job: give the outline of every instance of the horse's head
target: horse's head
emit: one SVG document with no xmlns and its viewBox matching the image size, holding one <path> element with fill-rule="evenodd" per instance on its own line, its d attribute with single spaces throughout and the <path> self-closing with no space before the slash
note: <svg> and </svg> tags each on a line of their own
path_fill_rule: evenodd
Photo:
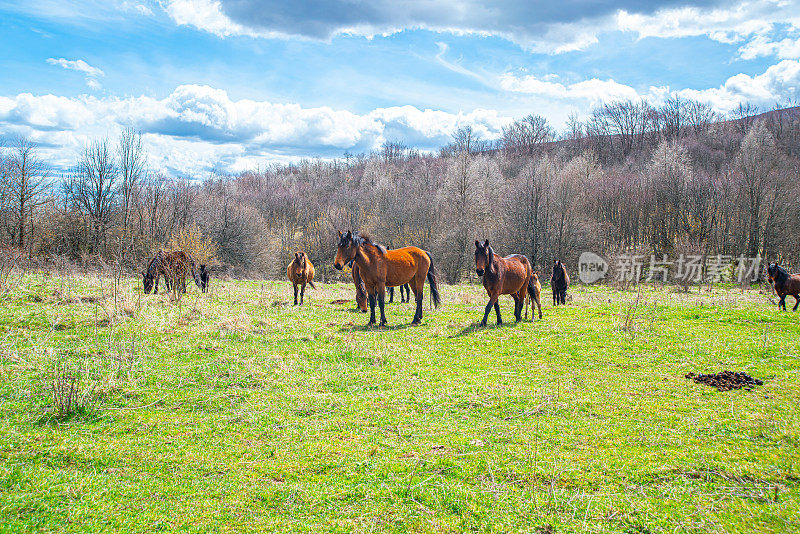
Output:
<svg viewBox="0 0 800 534">
<path fill-rule="evenodd" d="M 777 263 L 770 263 L 767 268 L 768 280 L 771 282 L 773 282 L 776 276 L 778 271 L 778 267 Z"/>
<path fill-rule="evenodd" d="M 483 276 L 485 272 L 489 269 L 492 263 L 494 254 L 487 239 L 482 243 L 476 239 L 475 243 L 476 249 L 475 253 L 476 267 L 476 272 L 479 276 Z"/>
<path fill-rule="evenodd" d="M 564 277 L 564 267 L 560 260 L 554 260 L 552 279 L 555 280 L 562 280 Z"/>
<path fill-rule="evenodd" d="M 143 272 L 143 286 L 145 294 L 150 294 L 151 290 L 152 291 L 154 279 L 152 275 L 151 277 L 147 272 Z"/>
<path fill-rule="evenodd" d="M 294 255 L 294 269 L 297 274 L 300 275 L 305 272 L 306 266 L 306 254 L 302 251 L 297 251 Z"/>
<path fill-rule="evenodd" d="M 340 240 L 337 248 L 337 252 L 334 263 L 334 267 L 338 270 L 342 270 L 344 266 L 355 259 L 358 247 L 354 239 L 351 230 L 344 234 L 340 231 L 338 233 Z"/>
</svg>

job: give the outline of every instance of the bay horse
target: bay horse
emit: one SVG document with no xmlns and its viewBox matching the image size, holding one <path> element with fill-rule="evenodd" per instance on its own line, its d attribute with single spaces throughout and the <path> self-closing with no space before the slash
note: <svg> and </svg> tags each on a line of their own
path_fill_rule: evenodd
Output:
<svg viewBox="0 0 800 534">
<path fill-rule="evenodd" d="M 551 286 L 553 294 L 553 301 L 555 307 L 559 304 L 565 305 L 566 299 L 566 294 L 570 281 L 566 268 L 560 260 L 554 260 L 553 271 L 551 279 Z"/>
<path fill-rule="evenodd" d="M 296 251 L 292 261 L 287 267 L 287 278 L 292 282 L 294 289 L 294 305 L 298 305 L 298 284 L 300 287 L 300 300 L 299 305 L 303 304 L 304 291 L 307 284 L 316 289 L 313 280 L 315 272 L 313 264 L 308 259 L 304 251 Z"/>
<path fill-rule="evenodd" d="M 409 284 L 415 296 L 416 310 L 412 323 L 414 325 L 420 324 L 423 315 L 422 308 L 424 281 L 428 279 L 434 304 L 437 308 L 440 303 L 438 276 L 429 253 L 417 247 L 412 246 L 389 250 L 373 242 L 369 236 L 349 231 L 345 234 L 338 230 L 339 240 L 334 266 L 338 271 L 351 261 L 359 268 L 359 275 L 364 283 L 370 307 L 370 318 L 368 325 L 376 324 L 375 312 L 376 300 L 380 310 L 380 326 L 386 325 L 384 310 L 386 288 L 405 284 Z"/>
<path fill-rule="evenodd" d="M 537 273 L 532 272 L 528 286 L 527 297 L 525 300 L 525 319 L 528 319 L 528 307 L 530 303 L 532 312 L 531 317 L 533 321 L 535 311 L 535 307 L 538 306 L 539 315 L 539 319 L 542 319 L 541 296 L 541 290 L 542 290 Z"/>
<path fill-rule="evenodd" d="M 483 286 L 486 290 L 489 297 L 489 301 L 485 309 L 485 313 L 480 325 L 486 326 L 490 310 L 494 307 L 498 325 L 502 324 L 501 315 L 498 302 L 499 296 L 507 294 L 513 296 L 515 303 L 514 314 L 517 322 L 523 320 L 521 316 L 523 304 L 526 298 L 532 271 L 530 262 L 524 255 L 514 254 L 504 257 L 496 256 L 487 239 L 482 244 L 476 239 L 475 246 L 476 273 L 483 278 Z"/>
<path fill-rule="evenodd" d="M 800 300 L 800 274 L 790 274 L 776 262 L 768 265 L 767 271 L 769 281 L 772 282 L 776 292 L 780 298 L 778 305 L 779 309 L 787 310 L 785 301 L 786 296 L 790 295 L 794 297 L 796 301 L 792 311 L 797 311 Z"/>
<path fill-rule="evenodd" d="M 143 273 L 143 286 L 145 294 L 149 294 L 153 288 L 157 294 L 159 277 L 164 276 L 169 290 L 186 292 L 186 278 L 190 272 L 197 286 L 202 288 L 202 283 L 194 261 L 191 256 L 183 251 L 166 252 L 159 250 Z"/>
</svg>

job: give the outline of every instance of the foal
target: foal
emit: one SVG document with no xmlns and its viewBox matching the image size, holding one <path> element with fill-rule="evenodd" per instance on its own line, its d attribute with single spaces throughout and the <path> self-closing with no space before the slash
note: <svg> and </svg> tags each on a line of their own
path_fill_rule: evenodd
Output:
<svg viewBox="0 0 800 534">
<path fill-rule="evenodd" d="M 521 321 L 522 306 L 526 298 L 532 270 L 529 260 L 523 255 L 515 254 L 502 258 L 495 255 L 487 239 L 483 244 L 476 240 L 475 245 L 476 271 L 478 275 L 483 277 L 483 285 L 489 296 L 481 326 L 486 326 L 490 311 L 494 306 L 498 325 L 502 323 L 498 300 L 500 295 L 509 294 L 514 298 L 515 304 L 514 314 L 517 322 Z"/>
<path fill-rule="evenodd" d="M 786 308 L 785 300 L 787 295 L 792 295 L 796 301 L 792 311 L 797 311 L 800 300 L 800 274 L 790 274 L 782 267 L 775 263 L 770 263 L 767 269 L 768 277 L 769 281 L 773 283 L 776 292 L 780 298 L 778 305 L 779 309 L 782 308 L 785 312 Z"/>
<path fill-rule="evenodd" d="M 533 321 L 535 311 L 535 307 L 538 306 L 539 318 L 542 319 L 541 296 L 541 285 L 537 274 L 532 272 L 528 286 L 527 297 L 525 300 L 525 319 L 528 319 L 528 307 L 531 300 L 532 302 L 531 309 L 532 313 L 531 317 Z"/>
<path fill-rule="evenodd" d="M 306 284 L 309 284 L 312 288 L 317 289 L 313 282 L 314 273 L 315 273 L 313 265 L 303 251 L 297 251 L 293 260 L 287 267 L 287 277 L 293 283 L 294 289 L 294 305 L 298 305 L 298 285 L 301 285 L 300 294 L 300 300 L 299 304 L 302 305 Z"/>
</svg>

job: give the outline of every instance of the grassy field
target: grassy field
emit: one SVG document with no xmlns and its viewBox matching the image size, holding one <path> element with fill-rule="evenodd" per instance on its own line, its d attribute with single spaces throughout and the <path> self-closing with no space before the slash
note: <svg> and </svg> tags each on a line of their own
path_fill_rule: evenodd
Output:
<svg viewBox="0 0 800 534">
<path fill-rule="evenodd" d="M 443 287 L 443 307 L 430 312 L 427 295 L 423 325 L 410 328 L 414 304 L 387 305 L 388 329 L 364 328 L 368 317 L 354 312 L 352 284 L 327 284 L 307 294 L 304 308 L 291 307 L 291 286 L 282 282 L 212 280 L 211 293 L 202 296 L 194 285 L 178 305 L 165 295 L 143 296 L 135 280 L 127 279 L 115 290 L 111 279 L 30 274 L 0 304 L 0 532 L 184 531 L 189 532 L 295 531 L 300 532 L 800 532 L 800 323 L 797 314 L 778 312 L 765 293 L 727 289 L 680 294 L 673 289 L 646 289 L 634 308 L 636 293 L 575 286 L 567 306 L 554 309 L 546 297 L 543 321 L 514 324 L 510 297 L 500 300 L 506 325 L 477 328 L 486 299 L 479 286 Z M 715 372 L 725 369 L 746 371 L 766 383 L 752 391 L 720 392 L 683 378 L 687 372 Z M 80 372 L 80 409 L 59 418 L 52 391 L 52 382 Z"/>
</svg>

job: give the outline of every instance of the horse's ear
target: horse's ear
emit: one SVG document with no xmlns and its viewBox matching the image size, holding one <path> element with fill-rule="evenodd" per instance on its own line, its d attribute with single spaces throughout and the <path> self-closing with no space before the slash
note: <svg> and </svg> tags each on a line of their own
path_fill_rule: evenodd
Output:
<svg viewBox="0 0 800 534">
<path fill-rule="evenodd" d="M 352 232 L 349 230 L 348 229 L 346 236 L 348 239 L 352 237 Z"/>
<path fill-rule="evenodd" d="M 475 244 L 476 248 L 480 248 L 481 246 L 479 241 L 477 240 L 475 240 Z"/>
<path fill-rule="evenodd" d="M 487 238 L 484 243 L 484 247 L 488 247 L 489 245 L 489 241 Z"/>
<path fill-rule="evenodd" d="M 341 231 L 337 229 L 337 232 L 340 239 L 343 235 Z"/>
</svg>

